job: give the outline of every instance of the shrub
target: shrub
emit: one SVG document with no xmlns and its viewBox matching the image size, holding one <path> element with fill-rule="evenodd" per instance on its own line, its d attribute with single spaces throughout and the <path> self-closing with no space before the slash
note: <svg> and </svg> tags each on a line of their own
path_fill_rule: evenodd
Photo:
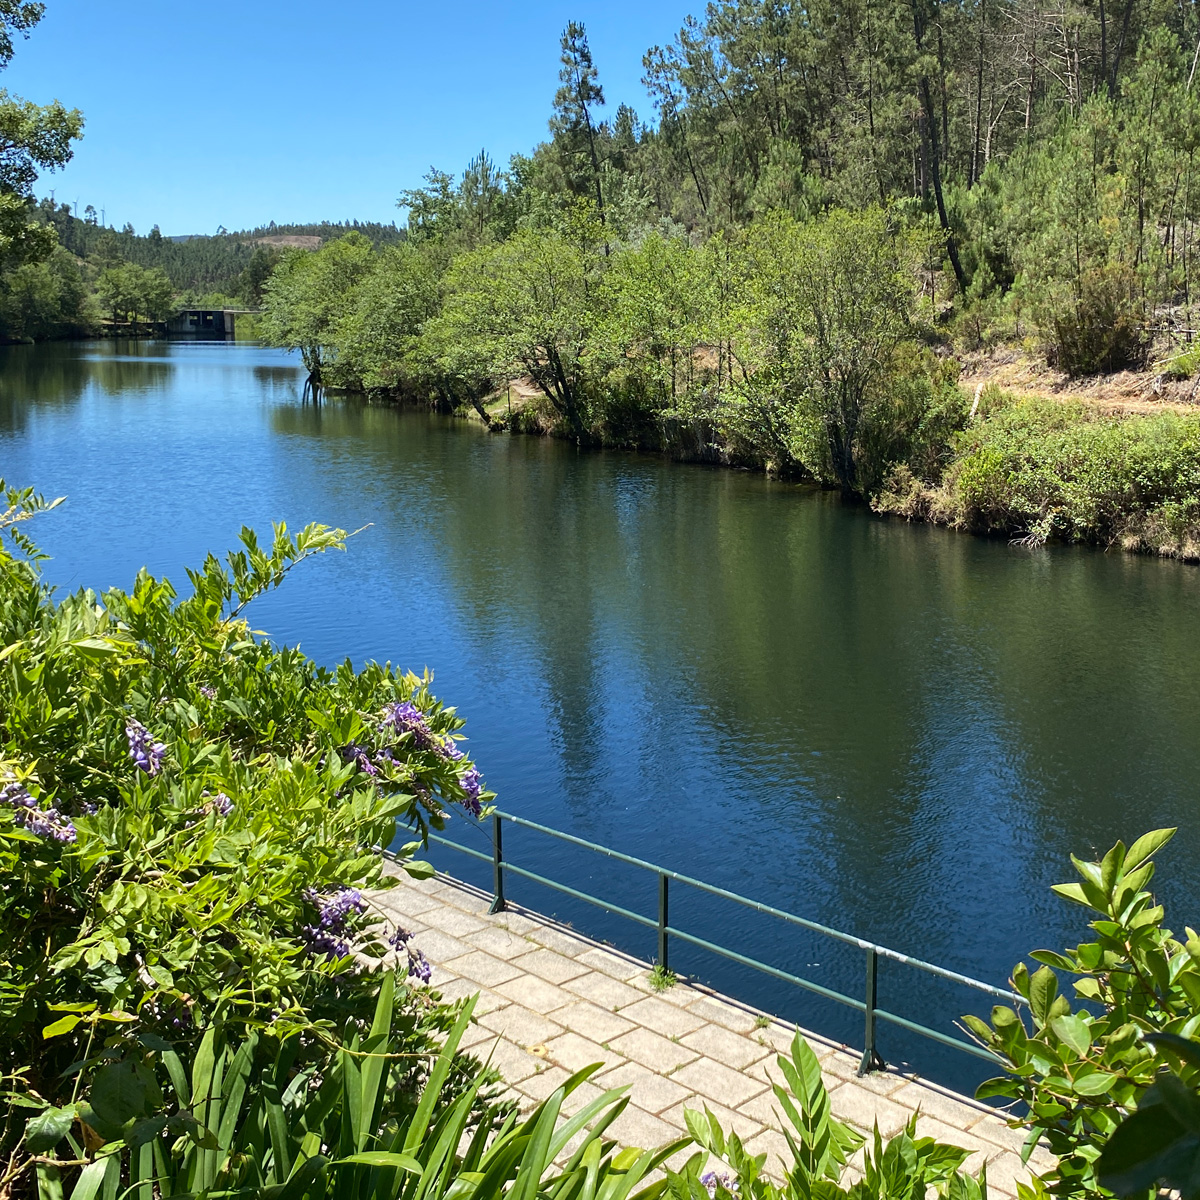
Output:
<svg viewBox="0 0 1200 1200">
<path fill-rule="evenodd" d="M 377 848 L 394 841 L 398 821 L 422 834 L 454 805 L 478 813 L 490 796 L 454 737 L 462 722 L 430 694 L 430 682 L 374 663 L 357 673 L 348 662 L 332 672 L 252 634 L 244 609 L 310 555 L 345 546 L 343 532 L 312 525 L 293 537 L 280 525 L 269 549 L 243 529 L 243 550 L 191 572 L 192 595 L 179 602 L 171 585 L 142 571 L 131 591 L 81 592 L 57 601 L 39 576 L 37 547 L 21 532 L 24 520 L 46 506 L 30 493 L 7 489 L 7 546 L 0 548 L 0 942 L 0 1071 L 6 1091 L 37 1108 L 62 1106 L 77 1088 L 68 1070 L 107 1052 L 111 1040 L 195 1044 L 216 1018 L 230 1026 L 302 1033 L 295 1068 L 325 1064 L 341 1039 L 368 1020 L 382 981 L 370 961 L 397 954 L 408 973 L 429 977 L 418 950 L 380 944 L 362 890 L 385 885 Z M 417 987 L 396 988 L 396 1022 L 419 1057 L 448 1019 Z M 20 1131 L 9 1110 L 0 1151 L 7 1158 Z M 428 865 L 409 861 L 412 874 L 429 874 Z M 407 860 L 421 843 L 415 839 L 400 852 Z"/>
<path fill-rule="evenodd" d="M 953 455 L 938 496 L 926 498 L 925 508 L 949 523 L 977 531 L 1006 533 L 1037 545 L 1049 540 L 1096 542 L 1190 558 L 1200 554 L 1200 419 L 1171 413 L 1124 417 L 1101 415 L 1073 403 L 1043 400 L 1015 400 L 1000 398 L 982 419 L 970 425 L 952 441 Z M 879 506 L 887 511 L 902 511 L 914 503 L 911 483 L 892 479 Z"/>
<path fill-rule="evenodd" d="M 1160 1066 L 1148 1042 L 1157 1032 L 1191 1037 L 1200 1018 L 1200 941 L 1190 928 L 1182 942 L 1163 926 L 1164 911 L 1147 888 L 1154 875 L 1153 857 L 1175 832 L 1169 829 L 1150 832 L 1127 847 L 1119 842 L 1097 863 L 1072 858 L 1080 880 L 1055 886 L 1056 893 L 1092 912 L 1095 938 L 1063 953 L 1037 951 L 1031 956 L 1042 965 L 1032 974 L 1023 963 L 1014 968 L 1012 986 L 1028 1003 L 1029 1021 L 1008 1006 L 996 1006 L 988 1023 L 972 1016 L 963 1019 L 971 1034 L 1005 1062 L 1009 1075 L 985 1082 L 977 1091 L 978 1098 L 1003 1097 L 1027 1105 L 1028 1147 L 1041 1138 L 1060 1161 L 1044 1180 L 1052 1193 L 1094 1198 L 1106 1194 L 1096 1178 L 1096 1160 L 1124 1114 L 1139 1105 Z M 1060 991 L 1055 968 L 1073 974 L 1077 1008 Z"/>
<path fill-rule="evenodd" d="M 677 1200 L 778 1200 L 925 1200 L 928 1195 L 952 1197 L 956 1200 L 986 1200 L 986 1173 L 974 1177 L 960 1170 L 970 1152 L 916 1134 L 916 1114 L 901 1133 L 884 1143 L 876 1126 L 873 1139 L 865 1149 L 860 1180 L 851 1183 L 847 1178 L 847 1162 L 865 1141 L 857 1132 L 833 1117 L 817 1058 L 800 1034 L 795 1034 L 789 1056 L 779 1056 L 775 1061 L 788 1087 L 772 1084 L 779 1110 L 776 1115 L 788 1145 L 792 1161 L 784 1164 L 782 1184 L 765 1177 L 766 1155 L 749 1155 L 735 1131 L 724 1131 L 711 1111 L 684 1111 L 688 1129 L 704 1153 L 693 1156 L 678 1175 L 668 1171 L 668 1190 Z M 700 1176 L 700 1168 L 710 1154 L 729 1168 L 729 1173 L 711 1170 Z"/>
<path fill-rule="evenodd" d="M 1145 364 L 1150 342 L 1136 278 L 1131 271 L 1117 264 L 1104 265 L 1083 271 L 1073 289 L 1063 286 L 1051 286 L 1040 309 L 1040 320 L 1050 337 L 1050 362 L 1073 376 L 1140 368 Z"/>
</svg>

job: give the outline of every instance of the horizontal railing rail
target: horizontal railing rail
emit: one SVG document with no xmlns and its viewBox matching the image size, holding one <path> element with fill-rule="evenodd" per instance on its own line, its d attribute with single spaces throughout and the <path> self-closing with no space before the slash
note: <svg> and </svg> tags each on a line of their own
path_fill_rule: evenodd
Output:
<svg viewBox="0 0 1200 1200">
<path fill-rule="evenodd" d="M 432 832 L 429 840 L 493 866 L 493 914 L 506 908 L 506 876 L 524 878 L 657 932 L 657 961 L 664 972 L 669 970 L 670 939 L 704 950 L 857 1011 L 864 1015 L 864 1047 L 859 1068 L 859 1075 L 886 1068 L 876 1040 L 876 1021 L 884 1021 L 909 1032 L 995 1064 L 1001 1061 L 988 1049 L 881 1008 L 878 1002 L 878 964 L 882 957 L 1018 1007 L 1026 1001 L 1016 993 L 805 918 L 704 881 L 518 816 L 494 810 L 492 814 L 492 852 L 488 854 Z M 866 971 L 865 993 L 860 999 L 730 949 L 669 924 L 670 883 L 680 884 L 864 951 Z M 658 911 L 655 919 L 508 861 L 503 850 L 504 824 L 524 828 L 657 875 L 658 885 Z"/>
</svg>

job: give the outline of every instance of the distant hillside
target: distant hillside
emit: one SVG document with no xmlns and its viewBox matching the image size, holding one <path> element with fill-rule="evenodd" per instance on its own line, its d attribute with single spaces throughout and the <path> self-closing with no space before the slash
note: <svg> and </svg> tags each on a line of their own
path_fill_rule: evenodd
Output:
<svg viewBox="0 0 1200 1200">
<path fill-rule="evenodd" d="M 92 216 L 85 220 L 74 216 L 69 206 L 42 200 L 35 209 L 37 217 L 56 228 L 60 244 L 79 257 L 105 265 L 117 261 L 129 261 L 143 267 L 161 267 L 179 293 L 218 294 L 257 303 L 259 289 L 275 260 L 288 248 L 318 249 L 322 243 L 353 230 L 365 235 L 378 248 L 401 241 L 406 234 L 394 224 L 352 221 L 278 225 L 273 222 L 250 230 L 209 235 L 190 234 L 163 236 L 156 226 L 146 235 L 137 235 L 130 225 L 121 230 L 100 226 Z"/>
<path fill-rule="evenodd" d="M 313 250 L 319 249 L 325 239 L 316 235 L 286 234 L 277 234 L 252 239 L 254 244 L 268 246 L 274 246 L 283 248 L 292 247 Z"/>
</svg>

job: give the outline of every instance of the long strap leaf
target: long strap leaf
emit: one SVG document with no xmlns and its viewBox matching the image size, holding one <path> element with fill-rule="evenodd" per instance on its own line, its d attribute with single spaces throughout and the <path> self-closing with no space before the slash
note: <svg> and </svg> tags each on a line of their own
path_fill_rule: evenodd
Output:
<svg viewBox="0 0 1200 1200">
<path fill-rule="evenodd" d="M 468 1000 L 449 1034 L 429 1076 L 416 1111 L 410 1123 L 403 1147 L 404 1153 L 412 1153 L 423 1141 L 433 1112 L 449 1074 L 454 1055 L 470 1022 L 478 997 L 473 995 Z"/>
<path fill-rule="evenodd" d="M 355 1148 L 358 1153 L 364 1151 L 377 1123 L 377 1110 L 381 1095 L 381 1084 L 385 1074 L 394 1003 L 395 971 L 387 971 L 383 977 L 371 1030 L 364 1048 L 369 1057 L 362 1061 L 359 1084 L 360 1090 L 358 1120 L 355 1130 Z"/>
</svg>

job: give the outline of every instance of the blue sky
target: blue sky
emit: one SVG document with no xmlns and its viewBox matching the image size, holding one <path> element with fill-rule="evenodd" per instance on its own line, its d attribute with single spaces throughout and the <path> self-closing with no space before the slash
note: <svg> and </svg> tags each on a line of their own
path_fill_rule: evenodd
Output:
<svg viewBox="0 0 1200 1200">
<path fill-rule="evenodd" d="M 165 234 L 204 233 L 277 221 L 399 218 L 394 202 L 401 189 L 417 185 L 431 164 L 456 173 L 483 146 L 500 162 L 543 139 L 557 77 L 559 36 L 569 18 L 585 21 L 611 113 L 622 100 L 649 116 L 651 107 L 640 82 L 642 53 L 651 45 L 671 40 L 686 16 L 689 0 L 538 0 L 520 5 L 359 0 L 320 5 L 312 0 L 210 0 L 206 2 L 48 0 L 46 15 L 0 81 L 9 91 L 41 103 L 57 98 L 84 111 L 87 125 L 72 165 L 39 181 L 38 193 L 105 210 L 108 224 L 132 223 L 141 234 L 157 222 Z"/>
</svg>

